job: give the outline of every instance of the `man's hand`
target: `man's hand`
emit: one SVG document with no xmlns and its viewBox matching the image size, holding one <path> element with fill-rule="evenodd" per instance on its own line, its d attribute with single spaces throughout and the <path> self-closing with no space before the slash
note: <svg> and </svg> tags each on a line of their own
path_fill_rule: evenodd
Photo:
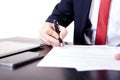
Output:
<svg viewBox="0 0 120 80">
<path fill-rule="evenodd" d="M 45 44 L 54 46 L 58 46 L 59 44 L 59 40 L 58 39 L 59 37 L 55 30 L 54 24 L 53 23 L 45 22 L 40 30 L 40 38 L 44 45 Z M 59 25 L 60 33 L 60 39 L 61 37 L 62 41 L 67 34 L 67 31 L 65 27 Z"/>
<path fill-rule="evenodd" d="M 118 53 L 115 57 L 116 60 L 120 60 L 120 53 Z"/>
</svg>

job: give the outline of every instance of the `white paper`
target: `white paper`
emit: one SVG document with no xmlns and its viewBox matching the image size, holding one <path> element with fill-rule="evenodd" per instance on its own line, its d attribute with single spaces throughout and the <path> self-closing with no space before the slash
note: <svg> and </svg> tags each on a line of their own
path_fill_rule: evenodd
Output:
<svg viewBox="0 0 120 80">
<path fill-rule="evenodd" d="M 75 68 L 79 71 L 97 70 L 120 70 L 120 62 L 119 60 L 115 60 L 115 55 L 118 53 L 120 53 L 120 48 L 118 47 L 102 46 L 87 46 L 71 45 L 67 45 L 63 47 L 55 47 L 41 60 L 37 66 L 40 67 L 56 67 L 71 68 Z"/>
</svg>

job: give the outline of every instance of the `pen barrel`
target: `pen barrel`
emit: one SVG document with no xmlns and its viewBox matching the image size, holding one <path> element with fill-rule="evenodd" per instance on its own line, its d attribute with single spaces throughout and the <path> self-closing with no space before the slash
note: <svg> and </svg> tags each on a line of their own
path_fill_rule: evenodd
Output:
<svg viewBox="0 0 120 80">
<path fill-rule="evenodd" d="M 54 23 L 55 31 L 58 33 L 60 33 L 59 26 L 58 22 L 55 20 L 54 19 Z"/>
</svg>

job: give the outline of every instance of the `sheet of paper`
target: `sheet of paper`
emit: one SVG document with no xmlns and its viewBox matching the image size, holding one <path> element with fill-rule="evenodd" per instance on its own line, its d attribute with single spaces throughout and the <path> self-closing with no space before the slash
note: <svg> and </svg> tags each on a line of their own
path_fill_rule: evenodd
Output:
<svg viewBox="0 0 120 80">
<path fill-rule="evenodd" d="M 115 55 L 120 52 L 120 48 L 118 47 L 102 46 L 87 46 L 71 45 L 67 45 L 63 47 L 55 47 L 41 60 L 37 66 L 40 67 L 56 67 L 71 68 L 75 68 L 79 71 L 98 70 L 120 70 L 120 62 L 119 60 L 115 60 Z"/>
</svg>

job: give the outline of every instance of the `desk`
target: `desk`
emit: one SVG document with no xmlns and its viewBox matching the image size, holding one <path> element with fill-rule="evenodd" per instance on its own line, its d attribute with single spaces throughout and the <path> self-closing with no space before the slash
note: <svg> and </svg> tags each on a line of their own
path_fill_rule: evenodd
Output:
<svg viewBox="0 0 120 80">
<path fill-rule="evenodd" d="M 36 66 L 39 62 L 41 60 L 34 62 L 20 67 L 16 69 L 11 70 L 10 68 L 7 68 L 0 66 L 0 80 L 77 80 L 78 76 L 77 75 L 77 71 L 74 69 L 68 69 L 52 68 L 44 68 L 36 67 Z M 11 38 L 0 40 L 1 41 L 7 40 L 8 41 L 12 41 L 10 40 L 14 41 L 27 42 L 38 43 L 40 42 L 36 40 L 23 38 L 19 37 L 14 37 L 16 38 Z M 41 55 L 45 55 L 50 51 L 52 47 L 48 46 L 42 46 L 43 50 L 35 49 L 29 51 L 36 52 L 37 52 Z"/>
<path fill-rule="evenodd" d="M 30 64 L 25 65 L 19 68 L 12 70 L 11 70 L 7 68 L 0 67 L 0 80 L 120 80 L 120 72 L 118 71 L 108 71 L 104 70 L 100 71 L 88 71 L 78 72 L 74 69 L 60 68 L 48 68 L 42 67 L 44 68 L 36 67 L 36 66 L 39 62 L 40 61 L 35 61 L 37 62 L 34 62 Z M 44 49 L 40 51 L 37 51 L 42 54 L 47 54 L 51 49 L 51 47 L 46 46 L 43 47 Z"/>
<path fill-rule="evenodd" d="M 77 80 L 78 76 L 77 78 L 77 71 L 74 69 L 68 69 L 52 68 L 44 68 L 36 67 L 36 65 L 37 65 L 39 61 L 37 61 L 32 63 L 31 63 L 13 70 L 11 70 L 7 68 L 0 67 L 0 80 Z M 45 46 L 43 47 L 46 48 L 38 53 L 46 53 L 52 48 Z"/>
</svg>

